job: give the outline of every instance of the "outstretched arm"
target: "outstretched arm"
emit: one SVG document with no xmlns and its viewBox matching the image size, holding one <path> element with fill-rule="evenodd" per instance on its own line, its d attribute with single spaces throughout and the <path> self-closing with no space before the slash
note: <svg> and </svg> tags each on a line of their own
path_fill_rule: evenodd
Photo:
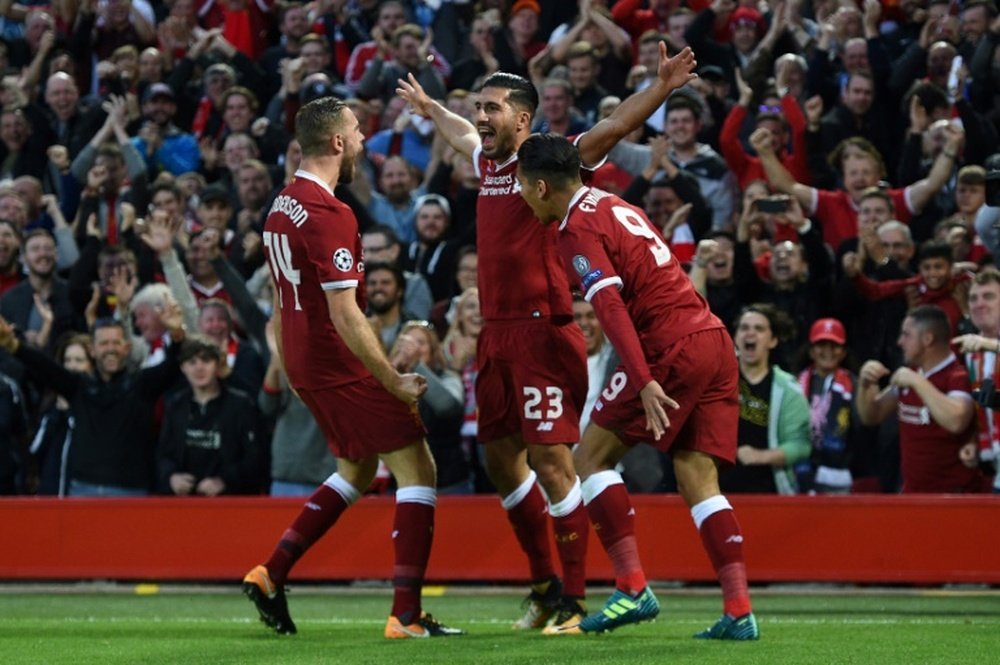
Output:
<svg viewBox="0 0 1000 665">
<path fill-rule="evenodd" d="M 578 143 L 581 160 L 584 165 L 597 165 L 619 141 L 644 123 L 655 110 L 660 107 L 671 93 L 697 77 L 693 72 L 697 66 L 694 54 L 690 48 L 686 48 L 672 58 L 667 58 L 666 42 L 660 42 L 659 47 L 660 53 L 657 79 L 647 88 L 626 98 L 609 117 L 596 124 L 593 128 L 582 135 Z"/>
<path fill-rule="evenodd" d="M 406 80 L 398 79 L 396 93 L 410 104 L 416 114 L 433 121 L 437 130 L 455 150 L 465 155 L 471 159 L 475 151 L 481 144 L 478 132 L 472 123 L 447 109 L 437 101 L 431 98 L 411 73 Z"/>
<path fill-rule="evenodd" d="M 765 128 L 757 128 L 750 137 L 751 144 L 757 152 L 769 183 L 778 191 L 795 197 L 808 216 L 815 212 L 813 209 L 814 189 L 797 182 L 794 177 L 780 161 L 774 151 L 770 131 Z"/>
</svg>

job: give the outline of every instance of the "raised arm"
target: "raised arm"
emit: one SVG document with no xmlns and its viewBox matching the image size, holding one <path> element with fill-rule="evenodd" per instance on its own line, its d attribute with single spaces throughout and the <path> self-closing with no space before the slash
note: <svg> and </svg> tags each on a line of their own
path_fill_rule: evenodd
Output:
<svg viewBox="0 0 1000 665">
<path fill-rule="evenodd" d="M 792 175 L 780 161 L 774 151 L 773 146 L 771 132 L 765 128 L 758 128 L 751 134 L 750 142 L 757 152 L 769 183 L 780 192 L 794 196 L 808 216 L 813 213 L 813 202 L 815 190 L 811 187 L 798 183 Z"/>
<path fill-rule="evenodd" d="M 351 351 L 389 392 L 406 404 L 415 404 L 427 387 L 425 379 L 419 375 L 398 373 L 390 364 L 384 353 L 380 342 L 357 304 L 355 288 L 327 289 L 326 295 L 330 318 L 337 332 Z"/>
<path fill-rule="evenodd" d="M 593 128 L 582 135 L 577 145 L 583 165 L 595 165 L 601 162 L 616 143 L 643 124 L 652 113 L 663 104 L 671 93 L 697 77 L 693 72 L 697 66 L 693 51 L 687 47 L 672 58 L 667 57 L 666 42 L 659 42 L 659 62 L 657 79 L 647 88 L 626 98 L 609 117 L 597 123 Z"/>
<path fill-rule="evenodd" d="M 957 163 L 958 155 L 964 143 L 965 134 L 961 128 L 952 123 L 947 125 L 946 130 L 947 134 L 944 147 L 936 158 L 927 177 L 913 184 L 909 189 L 909 201 L 915 214 L 920 213 L 949 179 Z"/>
<path fill-rule="evenodd" d="M 472 159 L 474 152 L 481 144 L 481 139 L 475 126 L 468 120 L 450 111 L 437 101 L 431 98 L 411 72 L 406 80 L 398 79 L 397 95 L 406 100 L 417 114 L 433 121 L 437 130 L 448 142 L 452 148 Z"/>
</svg>

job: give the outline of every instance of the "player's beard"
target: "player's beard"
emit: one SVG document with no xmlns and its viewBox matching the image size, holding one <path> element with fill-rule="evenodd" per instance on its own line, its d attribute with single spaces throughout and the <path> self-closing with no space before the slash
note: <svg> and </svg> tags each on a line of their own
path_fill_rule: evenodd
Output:
<svg viewBox="0 0 1000 665">
<path fill-rule="evenodd" d="M 349 184 L 353 181 L 356 169 L 356 155 L 345 152 L 341 162 L 340 171 L 338 178 L 338 183 Z"/>
<path fill-rule="evenodd" d="M 503 161 L 517 150 L 514 139 L 513 131 L 494 127 L 489 127 L 493 131 L 492 142 L 492 147 L 488 149 L 484 146 L 483 150 L 483 154 L 486 158 L 497 161 Z"/>
</svg>

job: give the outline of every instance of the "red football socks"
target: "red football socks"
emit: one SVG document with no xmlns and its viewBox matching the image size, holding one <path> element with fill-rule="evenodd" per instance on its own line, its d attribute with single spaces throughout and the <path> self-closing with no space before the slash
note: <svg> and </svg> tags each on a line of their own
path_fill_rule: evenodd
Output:
<svg viewBox="0 0 1000 665">
<path fill-rule="evenodd" d="M 421 616 L 421 592 L 432 543 L 435 511 L 433 488 L 425 487 L 409 487 L 398 490 L 393 532 L 395 559 L 393 582 L 394 592 L 391 614 L 399 619 L 404 626 L 415 622 Z M 405 494 L 405 490 L 427 494 L 427 496 L 412 497 Z"/>
<path fill-rule="evenodd" d="M 284 584 L 290 570 L 298 560 L 337 520 L 350 504 L 338 491 L 325 484 L 320 486 L 308 500 L 293 523 L 283 534 L 271 556 L 264 564 L 272 581 L 279 586 Z"/>
<path fill-rule="evenodd" d="M 646 588 L 647 582 L 638 556 L 634 525 L 634 511 L 624 484 L 618 482 L 607 486 L 588 503 L 587 508 L 595 530 L 610 558 L 615 573 L 616 587 L 632 596 Z"/>
<path fill-rule="evenodd" d="M 699 530 L 704 546 L 719 579 L 722 590 L 725 613 L 735 618 L 751 612 L 745 564 L 742 549 L 743 537 L 733 509 L 726 509 L 713 513 L 704 519 Z"/>
<path fill-rule="evenodd" d="M 507 516 L 522 549 L 528 557 L 532 582 L 538 582 L 555 576 L 549 542 L 549 533 L 547 521 L 547 502 L 532 475 L 532 484 L 529 491 L 519 502 L 507 509 Z"/>
<path fill-rule="evenodd" d="M 590 526 L 587 508 L 580 501 L 570 513 L 559 517 L 552 516 L 557 550 L 563 568 L 563 595 L 576 598 L 584 598 L 586 593 L 585 559 Z"/>
</svg>

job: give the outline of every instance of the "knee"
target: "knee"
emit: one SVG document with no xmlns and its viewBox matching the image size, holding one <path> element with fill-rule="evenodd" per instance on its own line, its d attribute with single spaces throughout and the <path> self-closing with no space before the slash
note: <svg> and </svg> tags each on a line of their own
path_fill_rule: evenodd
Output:
<svg viewBox="0 0 1000 665">
<path fill-rule="evenodd" d="M 576 472 L 573 465 L 573 458 L 566 446 L 552 446 L 543 448 L 539 447 L 532 452 L 532 465 L 538 477 L 539 482 L 550 497 L 557 496 L 563 496 L 575 480 Z"/>
</svg>

